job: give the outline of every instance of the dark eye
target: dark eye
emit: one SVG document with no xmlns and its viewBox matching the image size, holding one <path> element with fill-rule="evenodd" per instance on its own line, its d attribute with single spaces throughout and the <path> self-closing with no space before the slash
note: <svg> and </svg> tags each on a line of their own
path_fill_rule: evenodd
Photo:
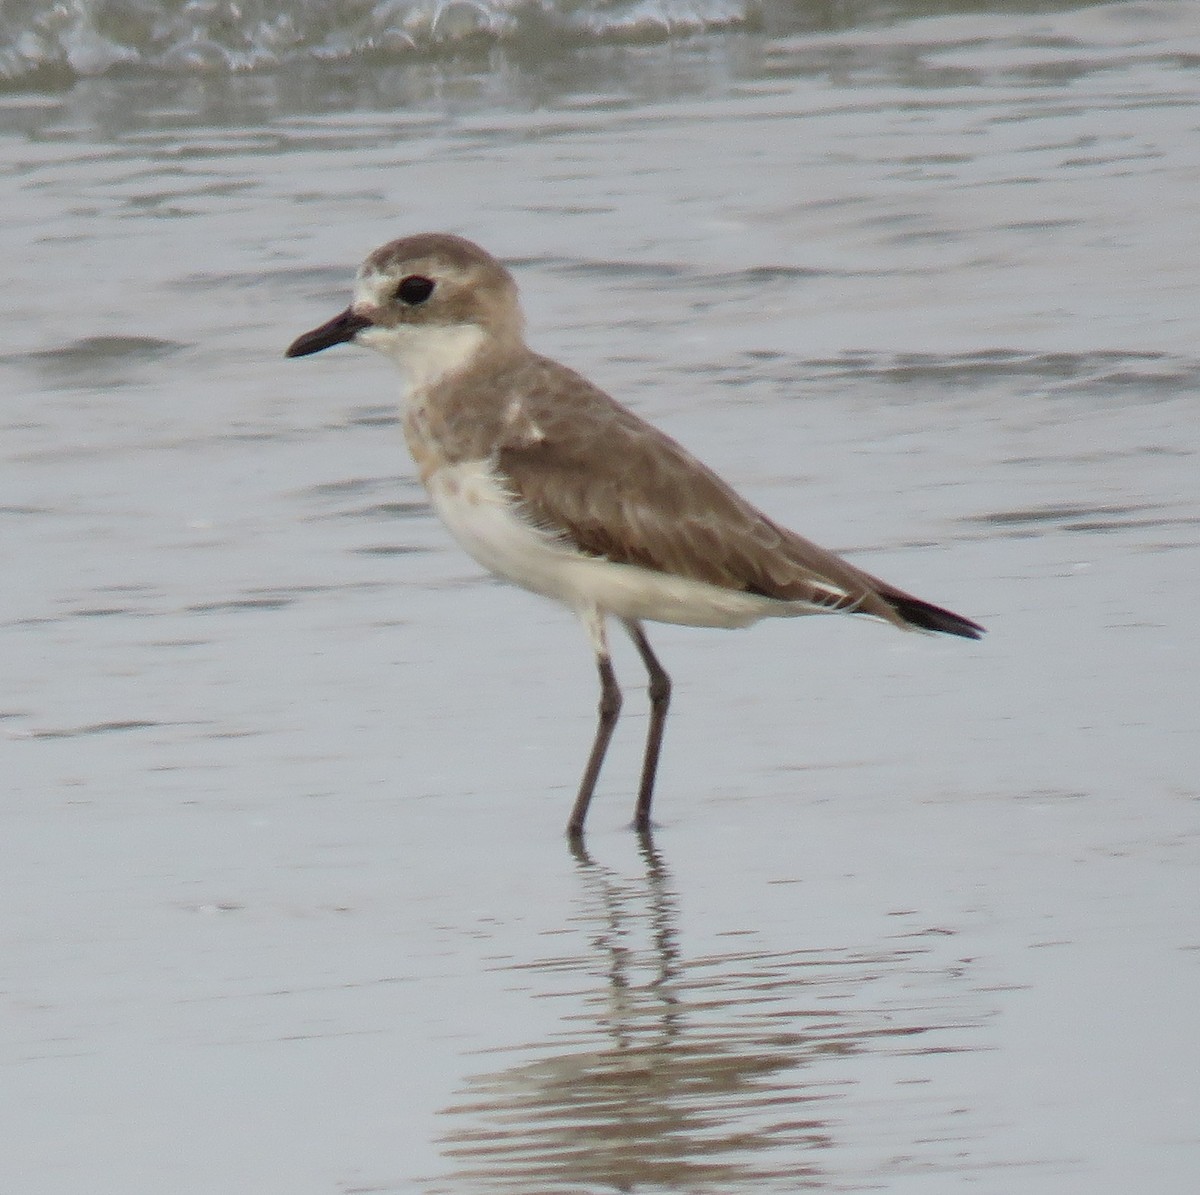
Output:
<svg viewBox="0 0 1200 1195">
<path fill-rule="evenodd" d="M 398 286 L 396 292 L 396 297 L 404 303 L 412 305 L 419 305 L 428 299 L 435 287 L 434 280 L 418 275 L 412 275 L 403 279 Z"/>
</svg>

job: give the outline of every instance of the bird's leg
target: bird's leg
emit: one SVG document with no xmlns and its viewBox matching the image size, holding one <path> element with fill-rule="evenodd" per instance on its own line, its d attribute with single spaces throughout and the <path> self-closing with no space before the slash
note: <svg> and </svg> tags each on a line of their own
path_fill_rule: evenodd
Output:
<svg viewBox="0 0 1200 1195">
<path fill-rule="evenodd" d="M 584 620 L 595 649 L 601 687 L 596 733 L 567 828 L 568 835 L 573 841 L 581 838 L 588 809 L 594 790 L 622 704 L 622 697 L 609 656 L 602 617 L 597 612 Z"/>
<path fill-rule="evenodd" d="M 598 719 L 596 733 L 568 825 L 568 835 L 573 839 L 581 838 L 588 809 L 606 752 L 621 709 L 622 697 L 609 656 L 605 654 L 597 654 L 597 662 L 601 685 L 601 694 L 598 709 Z"/>
<path fill-rule="evenodd" d="M 650 809 L 657 768 L 671 693 L 671 679 L 654 654 L 639 622 L 628 620 L 624 624 L 640 654 L 649 676 L 648 694 L 650 702 L 650 718 L 641 779 L 635 811 L 634 827 L 640 834 L 650 830 Z"/>
</svg>

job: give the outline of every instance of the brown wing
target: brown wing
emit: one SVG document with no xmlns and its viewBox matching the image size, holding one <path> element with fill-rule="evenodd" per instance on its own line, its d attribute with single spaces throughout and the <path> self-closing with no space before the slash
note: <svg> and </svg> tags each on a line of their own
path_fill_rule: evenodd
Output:
<svg viewBox="0 0 1200 1195">
<path fill-rule="evenodd" d="M 900 625 L 914 621 L 897 610 L 890 597 L 906 597 L 818 546 L 776 524 L 752 506 L 684 448 L 569 370 L 542 359 L 538 375 L 520 380 L 521 415 L 499 451 L 497 464 L 529 517 L 540 526 L 560 534 L 587 553 L 737 590 L 832 610 L 843 609 L 874 615 Z"/>
</svg>

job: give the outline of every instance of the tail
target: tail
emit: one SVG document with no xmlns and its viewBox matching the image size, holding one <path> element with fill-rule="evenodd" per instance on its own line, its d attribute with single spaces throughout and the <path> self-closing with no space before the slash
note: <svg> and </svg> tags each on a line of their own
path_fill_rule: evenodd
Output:
<svg viewBox="0 0 1200 1195">
<path fill-rule="evenodd" d="M 902 621 L 911 627 L 933 632 L 949 634 L 971 639 L 980 639 L 985 632 L 985 627 L 950 611 L 904 593 L 884 587 L 879 591 L 878 596 L 891 606 Z"/>
</svg>

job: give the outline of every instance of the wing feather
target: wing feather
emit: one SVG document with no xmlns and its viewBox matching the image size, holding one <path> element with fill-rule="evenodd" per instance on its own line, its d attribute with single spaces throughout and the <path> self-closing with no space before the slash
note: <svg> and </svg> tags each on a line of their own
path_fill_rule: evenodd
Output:
<svg viewBox="0 0 1200 1195">
<path fill-rule="evenodd" d="M 496 463 L 529 519 L 592 555 L 784 601 L 872 614 L 898 624 L 909 622 L 879 591 L 888 587 L 828 551 L 774 523 L 678 443 L 569 370 L 541 358 L 538 377 L 520 379 L 520 418 L 510 418 L 510 433 L 502 438 Z"/>
</svg>

